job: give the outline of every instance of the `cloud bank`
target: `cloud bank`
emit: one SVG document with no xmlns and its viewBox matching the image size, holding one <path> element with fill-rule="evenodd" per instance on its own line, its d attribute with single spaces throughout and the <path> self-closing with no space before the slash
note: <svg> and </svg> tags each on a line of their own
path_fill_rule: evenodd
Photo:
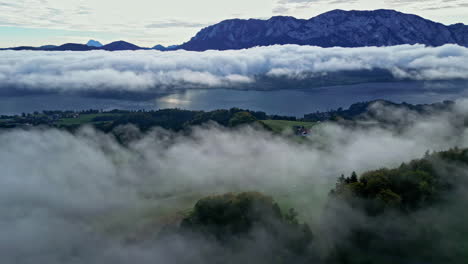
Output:
<svg viewBox="0 0 468 264">
<path fill-rule="evenodd" d="M 262 81 L 284 79 L 299 81 L 310 80 L 341 72 L 351 72 L 382 70 L 391 74 L 394 79 L 421 80 L 425 81 L 436 80 L 468 79 L 468 48 L 452 45 L 447 45 L 440 47 L 427 47 L 420 45 L 406 45 L 389 47 L 341 48 L 323 48 L 307 46 L 286 45 L 282 46 L 259 47 L 250 49 L 233 51 L 213 51 L 199 52 L 177 51 L 172 52 L 144 51 L 109 52 L 103 51 L 77 52 L 0 51 L 0 92 L 18 89 L 36 91 L 126 91 L 131 92 L 154 91 L 164 91 L 174 89 L 222 87 L 233 88 L 249 88 L 262 89 Z"/>
<path fill-rule="evenodd" d="M 191 207 L 198 196 L 220 192 L 242 190 L 259 190 L 290 201 L 291 205 L 310 215 L 302 215 L 307 222 L 321 213 L 312 204 L 325 200 L 327 192 L 340 174 L 397 165 L 404 161 L 422 156 L 427 149 L 440 150 L 455 146 L 468 146 L 468 130 L 460 125 L 463 119 L 451 118 L 445 114 L 423 118 L 411 113 L 396 113 L 414 121 L 412 125 L 398 132 L 379 128 L 367 129 L 354 129 L 332 124 L 324 124 L 315 130 L 309 144 L 302 144 L 249 127 L 233 131 L 214 126 L 199 127 L 189 134 L 176 134 L 158 129 L 143 135 L 133 127 L 122 127 L 117 133 L 134 138 L 122 146 L 111 136 L 86 128 L 74 134 L 53 129 L 13 130 L 0 132 L 0 164 L 2 168 L 0 179 L 0 234 L 0 253 L 5 263 L 208 263 L 197 254 L 209 247 L 210 243 L 179 238 L 160 243 L 150 239 L 129 243 L 128 238 L 140 232 L 153 239 L 156 227 L 178 212 L 174 208 Z M 467 107 L 459 107 L 456 114 L 466 114 Z M 392 111 L 381 111 L 391 119 Z"/>
</svg>

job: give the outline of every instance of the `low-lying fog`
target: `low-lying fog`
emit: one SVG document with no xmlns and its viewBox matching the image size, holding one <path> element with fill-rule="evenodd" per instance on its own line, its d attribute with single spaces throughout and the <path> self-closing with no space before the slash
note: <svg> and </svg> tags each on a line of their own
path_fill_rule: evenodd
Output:
<svg viewBox="0 0 468 264">
<path fill-rule="evenodd" d="M 0 213 L 0 254 L 4 263 L 175 263 L 174 258 L 182 254 L 193 261 L 203 263 L 196 253 L 203 245 L 203 241 L 186 241 L 180 238 L 164 242 L 127 243 L 121 238 L 138 232 L 140 227 L 151 234 L 154 225 L 141 222 L 161 219 L 162 215 L 177 214 L 177 199 L 191 195 L 195 196 L 227 191 L 256 190 L 264 192 L 304 212 L 301 219 L 312 224 L 321 213 L 321 207 L 334 183 L 342 173 L 348 175 L 353 171 L 361 172 L 386 166 L 397 166 L 402 162 L 421 157 L 428 150 L 443 150 L 455 146 L 468 147 L 468 129 L 459 126 L 463 120 L 452 119 L 454 112 L 424 118 L 412 113 L 386 109 L 380 112 L 388 118 L 414 120 L 414 124 L 400 131 L 378 128 L 352 129 L 335 124 L 322 124 L 316 127 L 307 143 L 300 143 L 287 137 L 276 135 L 251 127 L 228 130 L 212 124 L 196 128 L 189 134 L 178 134 L 157 129 L 143 135 L 133 127 L 120 127 L 118 132 L 134 139 L 122 145 L 112 137 L 85 127 L 74 134 L 50 128 L 0 131 L 0 202 L 2 209 Z M 468 103 L 459 100 L 455 112 L 468 114 Z M 171 201 L 169 208 L 157 209 Z M 191 206 L 190 200 L 181 206 Z M 449 50 L 460 49 L 448 45 Z M 413 47 L 399 47 L 405 50 Z"/>
<path fill-rule="evenodd" d="M 333 82 L 336 77 L 327 80 L 327 76 L 339 72 L 361 72 L 361 76 L 340 76 L 341 82 L 374 80 L 381 75 L 388 76 L 383 79 L 430 81 L 441 80 L 468 79 L 467 71 L 468 48 L 455 45 L 447 45 L 440 47 L 426 47 L 422 45 L 406 45 L 386 47 L 340 48 L 324 48 L 309 46 L 285 45 L 281 46 L 258 47 L 244 50 L 195 52 L 183 51 L 164 52 L 154 51 L 133 51 L 111 52 L 101 51 L 79 52 L 9 51 L 0 51 L 0 94 L 7 94 L 15 90 L 25 90 L 33 92 L 46 91 L 138 92 L 171 90 L 176 89 L 220 87 L 229 88 L 272 89 L 279 85 L 284 89 L 293 88 L 299 84 L 291 85 L 284 84 L 284 79 L 301 81 L 317 78 Z M 262 88 L 262 81 L 273 79 L 268 86 Z"/>
</svg>

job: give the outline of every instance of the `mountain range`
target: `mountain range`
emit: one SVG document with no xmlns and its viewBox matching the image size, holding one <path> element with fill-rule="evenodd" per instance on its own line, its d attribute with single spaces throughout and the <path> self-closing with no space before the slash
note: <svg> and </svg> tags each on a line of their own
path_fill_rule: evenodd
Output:
<svg viewBox="0 0 468 264">
<path fill-rule="evenodd" d="M 15 50 L 47 50 L 54 51 L 71 50 L 76 51 L 99 50 L 106 50 L 111 51 L 149 49 L 167 51 L 181 49 L 193 51 L 240 49 L 280 44 L 310 45 L 324 47 L 336 47 L 391 46 L 405 44 L 423 44 L 429 46 L 440 46 L 446 44 L 457 44 L 468 48 L 468 26 L 460 23 L 449 26 L 429 20 L 416 15 L 402 13 L 394 10 L 382 10 L 369 11 L 354 11 L 334 10 L 309 19 L 298 19 L 286 16 L 276 16 L 267 20 L 253 19 L 230 19 L 205 28 L 200 31 L 186 43 L 165 47 L 161 45 L 157 45 L 152 48 L 145 48 L 123 41 L 116 41 L 103 46 L 99 42 L 91 41 L 86 45 L 70 43 L 59 46 L 50 45 L 38 47 L 20 47 L 8 48 Z"/>
<path fill-rule="evenodd" d="M 252 19 L 246 20 L 236 19 L 226 20 L 203 29 L 189 41 L 181 45 L 181 49 L 200 51 L 211 49 L 221 50 L 232 49 L 239 49 L 278 44 L 287 44 L 310 45 L 325 47 L 336 47 L 390 46 L 405 44 L 424 44 L 430 46 L 439 46 L 451 43 L 463 46 L 468 46 L 468 26 L 461 24 L 447 26 L 440 23 L 434 22 L 412 14 L 407 14 L 392 10 L 358 11 L 352 11 L 334 10 L 306 20 L 292 17 L 277 16 L 267 20 Z"/>
</svg>

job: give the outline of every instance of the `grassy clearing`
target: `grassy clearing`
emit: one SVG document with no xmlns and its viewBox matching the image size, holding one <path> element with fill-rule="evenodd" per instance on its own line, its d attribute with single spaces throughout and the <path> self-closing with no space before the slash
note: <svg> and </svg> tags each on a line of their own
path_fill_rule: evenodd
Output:
<svg viewBox="0 0 468 264">
<path fill-rule="evenodd" d="M 66 126 L 73 125 L 80 125 L 92 123 L 100 123 L 98 122 L 93 122 L 93 119 L 97 117 L 112 116 L 118 116 L 121 114 L 109 113 L 99 113 L 97 114 L 80 114 L 78 118 L 64 118 L 57 122 L 58 125 Z"/>
<path fill-rule="evenodd" d="M 94 226 L 97 231 L 102 232 L 108 235 L 138 241 L 144 240 L 156 235 L 164 227 L 176 225 L 191 212 L 197 201 L 205 197 L 212 195 L 217 195 L 226 193 L 226 191 L 218 192 L 196 192 L 184 194 L 175 194 L 165 198 L 149 197 L 133 208 L 104 215 L 97 219 Z M 291 208 L 295 208 L 299 215 L 300 221 L 309 223 L 313 227 L 320 223 L 320 212 L 325 206 L 328 195 L 329 186 L 307 185 L 309 186 L 292 186 L 280 191 L 276 190 L 264 191 L 265 195 L 271 195 L 285 214 Z M 235 193 L 242 192 L 241 190 L 236 190 Z"/>
<path fill-rule="evenodd" d="M 313 127 L 317 123 L 313 122 L 305 122 L 297 121 L 277 120 L 263 120 L 259 122 L 261 122 L 265 125 L 272 129 L 273 132 L 277 133 L 281 133 L 288 129 L 292 129 L 295 126 L 304 126 L 304 127 L 309 129 Z"/>
<path fill-rule="evenodd" d="M 105 215 L 97 219 L 94 226 L 98 231 L 103 232 L 109 235 L 118 237 L 122 236 L 128 238 L 138 240 L 142 240 L 155 235 L 165 226 L 170 226 L 176 224 L 188 215 L 198 200 L 212 194 L 210 193 L 193 193 L 174 195 L 164 198 L 148 198 L 135 206 L 135 208 L 118 212 L 111 214 Z"/>
</svg>

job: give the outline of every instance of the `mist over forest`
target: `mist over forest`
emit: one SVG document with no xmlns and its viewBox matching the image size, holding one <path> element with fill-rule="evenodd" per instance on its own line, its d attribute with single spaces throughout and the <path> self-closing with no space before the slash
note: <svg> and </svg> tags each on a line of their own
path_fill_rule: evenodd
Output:
<svg viewBox="0 0 468 264">
<path fill-rule="evenodd" d="M 275 133 L 255 124 L 225 127 L 212 121 L 177 132 L 156 127 L 143 131 L 132 125 L 117 126 L 111 133 L 105 133 L 90 126 L 84 126 L 72 131 L 48 127 L 0 129 L 0 158 L 2 169 L 0 180 L 0 201 L 5 209 L 0 212 L 1 254 L 4 261 L 12 263 L 236 263 L 243 261 L 250 263 L 460 263 L 466 258 L 466 228 L 463 222 L 467 201 L 467 156 L 468 132 L 467 128 L 468 106 L 466 100 L 460 100 L 449 110 L 421 114 L 415 111 L 377 103 L 372 106 L 374 114 L 352 125 L 346 122 L 324 122 L 314 126 L 311 134 L 299 140 L 290 132 Z"/>
</svg>

